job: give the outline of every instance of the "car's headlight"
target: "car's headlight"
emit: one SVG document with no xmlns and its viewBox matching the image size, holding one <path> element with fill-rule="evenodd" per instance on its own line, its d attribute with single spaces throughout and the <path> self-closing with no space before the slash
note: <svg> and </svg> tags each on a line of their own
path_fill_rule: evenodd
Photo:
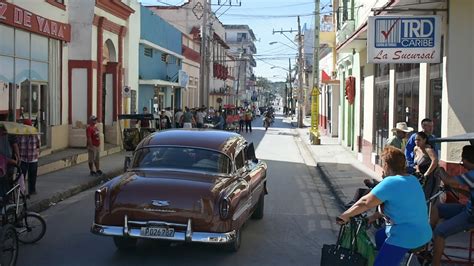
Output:
<svg viewBox="0 0 474 266">
<path fill-rule="evenodd" d="M 101 209 L 103 207 L 104 203 L 105 196 L 108 188 L 104 187 L 99 189 L 95 192 L 95 205 L 96 209 Z"/>
<path fill-rule="evenodd" d="M 221 200 L 219 207 L 219 211 L 221 219 L 226 219 L 228 217 L 230 208 L 230 201 L 226 198 L 225 198 Z"/>
</svg>

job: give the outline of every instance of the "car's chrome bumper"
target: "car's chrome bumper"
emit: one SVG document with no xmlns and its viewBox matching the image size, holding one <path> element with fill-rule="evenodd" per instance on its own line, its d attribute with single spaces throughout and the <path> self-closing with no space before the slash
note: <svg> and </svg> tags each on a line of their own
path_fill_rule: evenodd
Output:
<svg viewBox="0 0 474 266">
<path fill-rule="evenodd" d="M 183 224 L 175 224 L 158 221 L 141 222 L 129 221 L 125 215 L 125 226 L 110 226 L 93 223 L 90 231 L 95 234 L 107 236 L 115 236 L 136 238 L 149 239 L 156 239 L 173 241 L 184 242 L 193 242 L 202 243 L 221 244 L 230 243 L 234 241 L 236 237 L 236 230 L 224 233 L 200 232 L 192 232 L 191 219 L 189 219 L 187 225 Z M 185 231 L 175 231 L 173 237 L 167 237 L 163 236 L 155 237 L 141 235 L 141 227 L 152 226 L 161 226 L 165 226 L 182 227 Z"/>
</svg>

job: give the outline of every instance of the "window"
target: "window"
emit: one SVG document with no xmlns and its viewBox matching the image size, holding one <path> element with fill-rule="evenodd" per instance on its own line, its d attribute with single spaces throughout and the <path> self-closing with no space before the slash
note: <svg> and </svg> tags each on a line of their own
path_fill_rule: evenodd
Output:
<svg viewBox="0 0 474 266">
<path fill-rule="evenodd" d="M 243 42 L 247 41 L 247 33 L 237 33 L 237 42 Z"/>
<path fill-rule="evenodd" d="M 374 128 L 375 132 L 373 135 L 373 152 L 374 152 L 380 155 L 382 151 L 386 141 L 388 137 L 388 131 L 389 91 L 389 64 L 375 64 L 375 71 L 374 102 Z"/>
<path fill-rule="evenodd" d="M 429 116 L 433 121 L 434 126 L 433 133 L 436 137 L 441 137 L 441 126 L 442 118 L 441 120 L 442 104 L 442 71 L 443 63 L 437 63 L 435 64 L 430 64 L 430 79 L 429 102 Z"/>
<path fill-rule="evenodd" d="M 396 64 L 396 99 L 395 122 L 406 122 L 408 126 L 416 128 L 418 123 L 419 103 L 419 64 Z"/>
<path fill-rule="evenodd" d="M 179 147 L 154 147 L 150 148 L 139 149 L 134 157 L 132 166 L 133 168 L 174 169 L 179 169 L 195 171 L 200 171 L 216 173 L 222 173 L 227 174 L 231 172 L 231 161 L 226 155 L 216 152 L 197 148 Z"/>
<path fill-rule="evenodd" d="M 168 54 L 163 53 L 162 55 L 161 53 L 161 61 L 167 63 L 169 63 L 170 57 Z"/>
<path fill-rule="evenodd" d="M 151 48 L 144 48 L 144 55 L 148 57 L 153 57 L 153 49 Z"/>
<path fill-rule="evenodd" d="M 245 163 L 244 154 L 244 150 L 243 150 L 239 152 L 236 157 L 235 160 L 236 169 L 242 169 L 240 168 L 244 167 Z"/>
</svg>

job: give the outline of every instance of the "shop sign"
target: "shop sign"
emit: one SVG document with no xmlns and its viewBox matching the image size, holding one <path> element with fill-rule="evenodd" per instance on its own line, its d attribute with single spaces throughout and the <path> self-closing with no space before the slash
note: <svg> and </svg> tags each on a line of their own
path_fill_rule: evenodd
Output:
<svg viewBox="0 0 474 266">
<path fill-rule="evenodd" d="M 6 2 L 0 1 L 0 23 L 4 23 L 18 28 L 22 28 L 27 30 L 33 32 L 53 38 L 69 42 L 71 39 L 71 29 L 69 24 L 67 24 L 51 20 L 35 14 L 12 4 Z"/>
<path fill-rule="evenodd" d="M 429 16 L 373 16 L 368 18 L 368 63 L 439 63 L 441 59 L 441 37 L 440 16 L 434 15 Z"/>
</svg>

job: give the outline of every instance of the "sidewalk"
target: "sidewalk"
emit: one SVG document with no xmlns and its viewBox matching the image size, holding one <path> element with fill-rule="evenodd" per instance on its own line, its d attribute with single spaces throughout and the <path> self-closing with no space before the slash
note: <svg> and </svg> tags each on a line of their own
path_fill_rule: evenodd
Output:
<svg viewBox="0 0 474 266">
<path fill-rule="evenodd" d="M 367 178 L 372 178 L 380 180 L 380 177 L 373 171 L 357 159 L 355 154 L 339 144 L 338 139 L 326 136 L 320 136 L 321 141 L 321 145 L 311 145 L 309 138 L 309 121 L 305 119 L 304 123 L 306 127 L 302 128 L 296 127 L 296 119 L 285 118 L 284 121 L 292 124 L 297 133 L 316 162 L 316 167 L 325 183 L 326 183 L 336 199 L 337 203 L 340 207 L 341 212 L 345 210 L 344 204 L 351 201 L 358 187 L 365 187 L 363 180 Z M 462 232 L 448 238 L 446 242 L 450 245 L 465 247 L 469 241 L 469 233 Z M 464 257 L 467 256 L 467 251 L 461 250 L 449 250 L 448 254 Z"/>
<path fill-rule="evenodd" d="M 310 121 L 307 119 L 304 120 L 305 128 L 300 128 L 296 127 L 296 118 L 291 119 L 287 118 L 286 121 L 292 124 L 306 147 L 308 148 L 317 164 L 317 168 L 323 179 L 336 198 L 338 204 L 343 211 L 345 203 L 351 201 L 357 189 L 364 186 L 363 179 L 380 179 L 374 171 L 362 164 L 356 157 L 356 155 L 339 144 L 338 139 L 326 136 L 320 136 L 321 145 L 310 145 L 309 129 Z"/>
<path fill-rule="evenodd" d="M 123 162 L 125 157 L 125 153 L 121 152 L 106 156 L 100 158 L 101 169 L 105 174 L 101 177 L 94 177 L 89 175 L 89 170 L 87 162 L 79 164 L 56 171 L 38 176 L 36 186 L 38 194 L 31 196 L 28 202 L 28 209 L 36 212 L 40 212 L 54 205 L 58 202 L 93 187 L 102 182 L 118 175 L 123 172 Z M 91 204 L 93 204 L 93 199 L 91 199 Z"/>
</svg>

